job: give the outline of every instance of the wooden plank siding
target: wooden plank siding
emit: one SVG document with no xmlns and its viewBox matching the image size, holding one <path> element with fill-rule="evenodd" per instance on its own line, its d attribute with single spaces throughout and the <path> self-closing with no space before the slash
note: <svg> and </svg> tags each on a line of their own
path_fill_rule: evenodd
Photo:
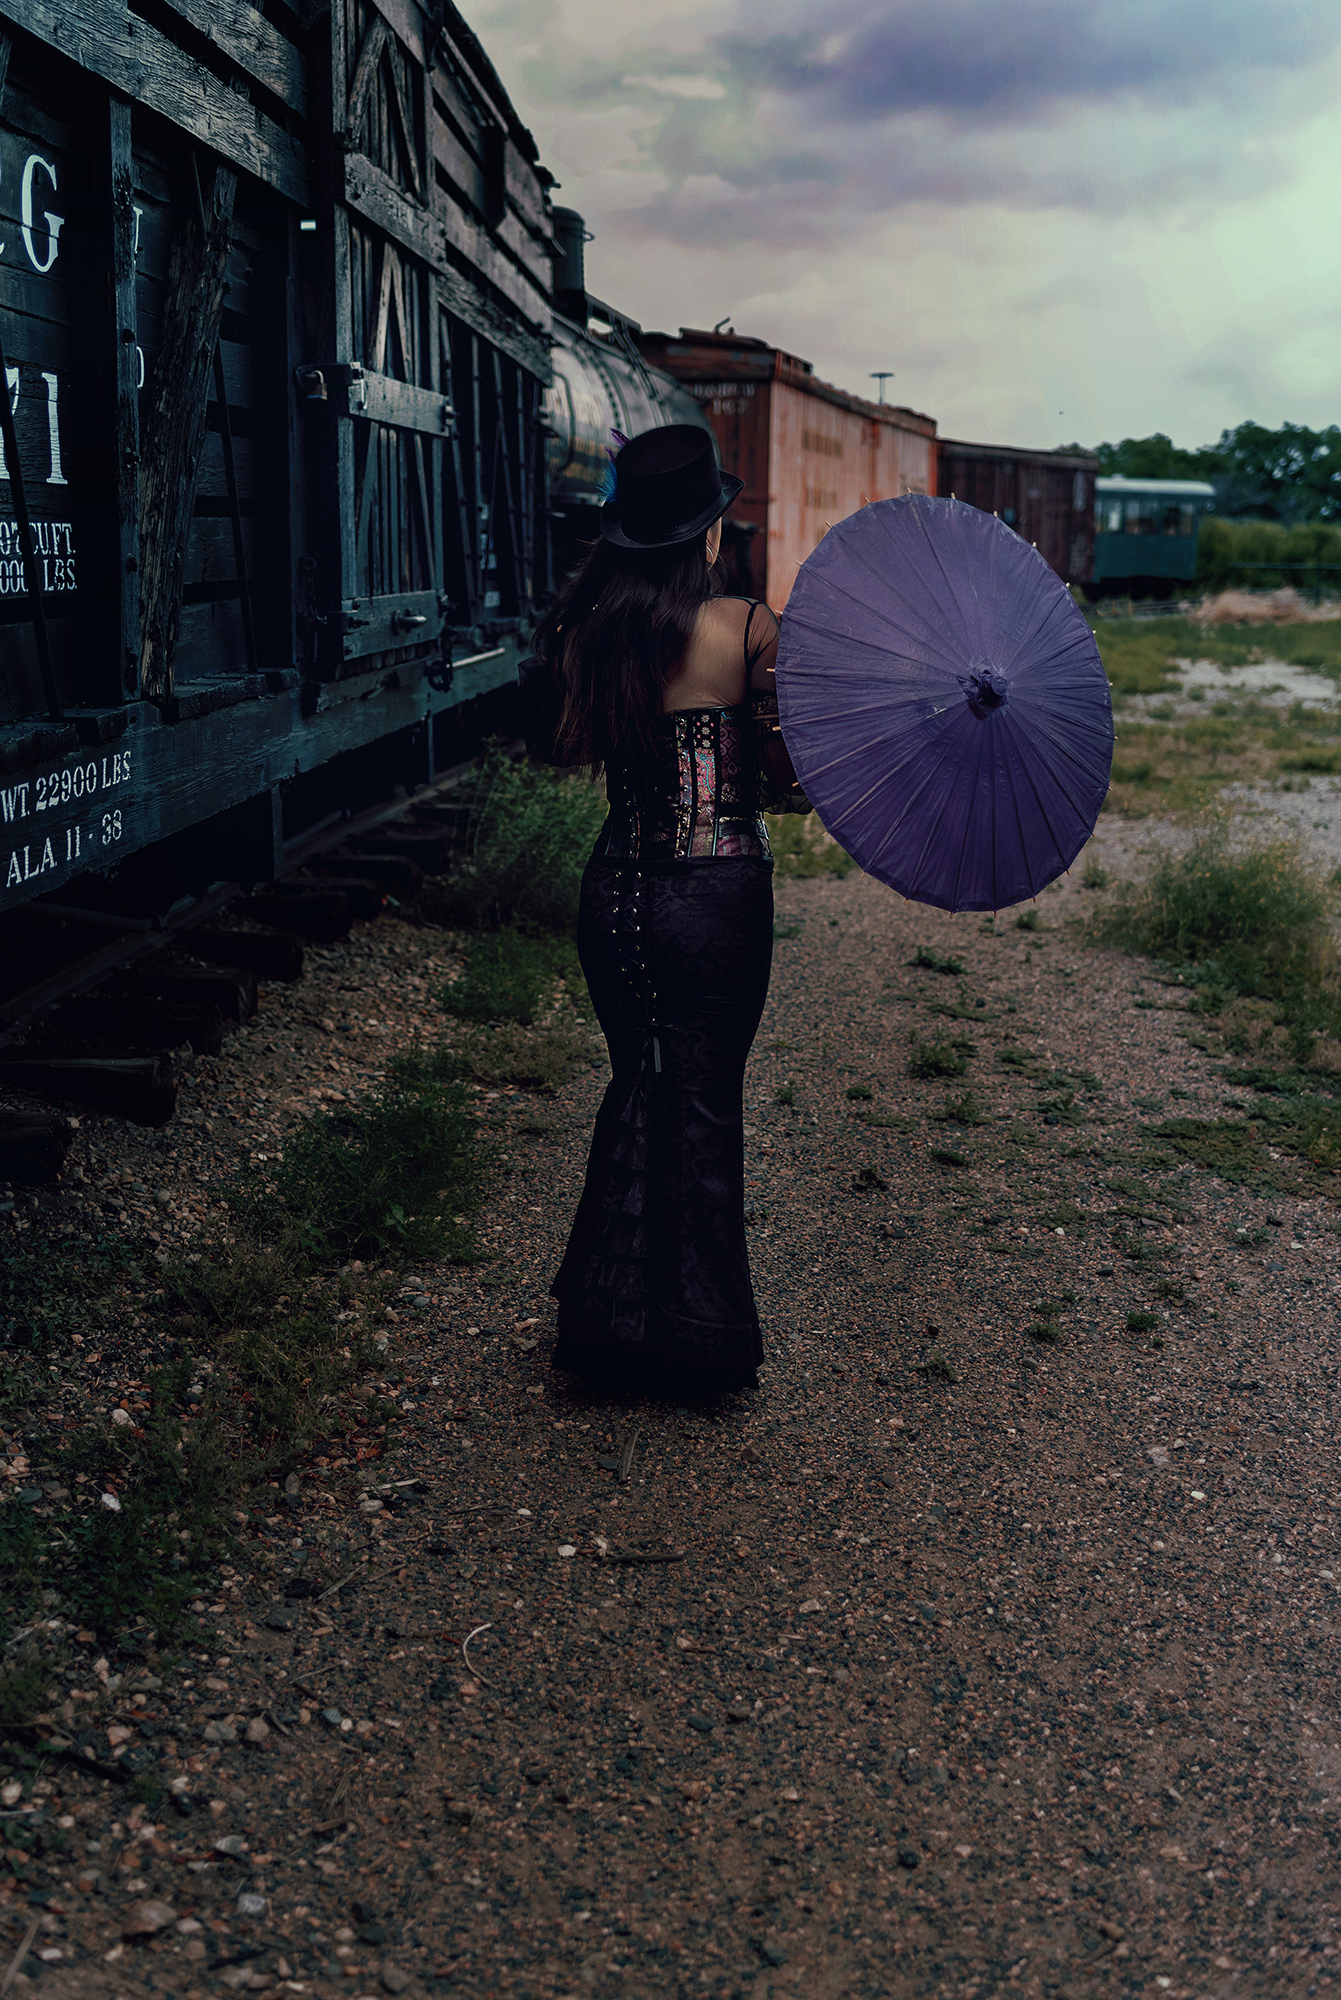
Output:
<svg viewBox="0 0 1341 2000">
<path fill-rule="evenodd" d="M 307 146 L 238 91 L 116 0 L 81 0 L 73 7 L 60 0 L 0 0 L 0 16 L 55 50 L 76 67 L 103 79 L 131 102 L 153 111 L 240 170 L 250 173 L 296 203 L 306 205 L 310 184 Z"/>
<path fill-rule="evenodd" d="M 0 306 L 20 454 L 45 578 L 44 602 L 63 723 L 47 720 L 4 468 L 0 468 L 0 762 L 11 773 L 66 759 L 97 806 L 54 862 L 22 831 L 22 866 L 0 901 L 21 901 L 88 867 L 105 868 L 164 834 L 253 798 L 328 758 L 415 728 L 515 677 L 519 635 L 533 622 L 550 564 L 540 395 L 549 378 L 553 247 L 547 177 L 492 65 L 450 0 L 430 9 L 413 0 L 265 0 L 0 0 L 0 44 L 12 28 L 10 73 L 0 59 Z M 109 746 L 95 783 L 75 744 Z"/>
</svg>

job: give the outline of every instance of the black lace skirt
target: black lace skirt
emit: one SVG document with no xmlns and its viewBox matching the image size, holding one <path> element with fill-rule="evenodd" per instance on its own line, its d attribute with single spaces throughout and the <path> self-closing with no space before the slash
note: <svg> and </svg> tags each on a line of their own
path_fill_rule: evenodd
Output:
<svg viewBox="0 0 1341 2000">
<path fill-rule="evenodd" d="M 581 962 L 610 1052 L 613 1074 L 596 1120 L 584 1191 L 553 1293 L 560 1305 L 556 1367 L 608 1377 L 633 1378 L 686 1392 L 752 1385 L 763 1352 L 744 1235 L 743 1074 L 767 994 L 772 948 L 772 862 L 766 859 L 720 859 L 645 865 L 638 887 L 629 868 L 593 858 L 584 875 L 579 932 Z"/>
</svg>

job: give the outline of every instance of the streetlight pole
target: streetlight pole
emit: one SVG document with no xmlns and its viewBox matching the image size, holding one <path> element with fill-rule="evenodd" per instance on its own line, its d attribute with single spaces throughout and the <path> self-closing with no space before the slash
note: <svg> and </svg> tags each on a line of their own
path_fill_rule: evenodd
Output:
<svg viewBox="0 0 1341 2000">
<path fill-rule="evenodd" d="M 885 401 L 884 384 L 889 379 L 893 379 L 895 371 L 871 371 L 871 379 L 876 379 L 879 385 L 878 397 L 879 405 L 883 407 Z"/>
</svg>

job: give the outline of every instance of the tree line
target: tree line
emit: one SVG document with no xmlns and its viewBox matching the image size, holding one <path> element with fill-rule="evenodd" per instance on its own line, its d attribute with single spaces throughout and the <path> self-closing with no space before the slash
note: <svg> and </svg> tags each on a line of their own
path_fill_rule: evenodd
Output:
<svg viewBox="0 0 1341 2000">
<path fill-rule="evenodd" d="M 1321 430 L 1286 422 L 1273 431 L 1248 420 L 1221 434 L 1218 444 L 1190 450 L 1175 446 L 1165 433 L 1097 446 L 1101 474 L 1146 479 L 1196 479 L 1208 481 L 1215 490 L 1214 512 L 1218 517 L 1278 522 L 1288 527 L 1309 522 L 1341 521 L 1341 427 L 1333 425 Z"/>
</svg>

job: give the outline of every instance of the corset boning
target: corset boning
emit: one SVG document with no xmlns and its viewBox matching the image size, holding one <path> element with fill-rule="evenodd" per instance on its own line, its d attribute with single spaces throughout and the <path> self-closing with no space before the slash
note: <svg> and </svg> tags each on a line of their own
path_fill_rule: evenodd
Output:
<svg viewBox="0 0 1341 2000">
<path fill-rule="evenodd" d="M 610 812 L 596 851 L 608 860 L 684 860 L 751 857 L 768 858 L 771 851 L 758 797 L 758 764 L 750 709 L 742 707 L 681 710 L 657 718 L 664 753 L 638 784 L 629 768 L 612 760 L 607 771 Z"/>
</svg>

